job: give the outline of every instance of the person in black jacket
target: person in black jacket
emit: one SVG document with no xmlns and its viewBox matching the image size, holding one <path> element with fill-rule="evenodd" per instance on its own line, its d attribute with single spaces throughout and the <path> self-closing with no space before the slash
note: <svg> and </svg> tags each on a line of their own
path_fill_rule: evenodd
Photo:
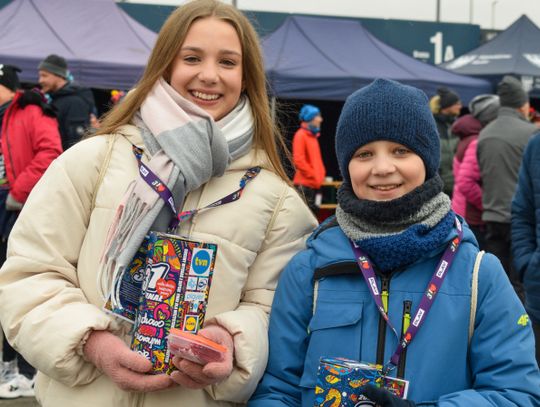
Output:
<svg viewBox="0 0 540 407">
<path fill-rule="evenodd" d="M 66 61 L 63 57 L 54 54 L 50 54 L 38 65 L 39 73 L 39 83 L 43 92 L 49 95 L 51 100 L 51 104 L 56 111 L 59 124 L 59 129 L 62 139 L 62 147 L 65 150 L 80 140 L 89 126 L 91 114 L 95 114 L 96 110 L 92 93 L 90 89 L 78 86 L 69 80 L 69 73 Z"/>
<path fill-rule="evenodd" d="M 459 138 L 451 132 L 451 127 L 462 109 L 462 104 L 458 94 L 445 87 L 440 87 L 437 91 L 436 95 L 430 99 L 430 107 L 436 122 L 440 138 L 441 152 L 441 158 L 439 172 L 444 184 L 443 191 L 451 198 L 454 184 L 453 167 L 453 159 L 457 149 Z"/>
</svg>

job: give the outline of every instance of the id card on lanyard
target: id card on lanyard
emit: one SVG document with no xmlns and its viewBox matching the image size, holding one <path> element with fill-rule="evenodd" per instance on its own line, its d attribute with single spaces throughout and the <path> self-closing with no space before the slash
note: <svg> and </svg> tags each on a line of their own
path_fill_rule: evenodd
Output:
<svg viewBox="0 0 540 407">
<path fill-rule="evenodd" d="M 401 354 L 413 340 L 425 320 L 440 289 L 457 251 L 462 239 L 463 233 L 461 222 L 456 216 L 455 223 L 458 234 L 448 245 L 443 254 L 412 318 L 409 326 L 401 338 L 399 334 L 391 322 L 383 305 L 382 297 L 377 282 L 375 272 L 367 255 L 356 243 L 350 240 L 350 243 L 354 254 L 370 293 L 377 306 L 378 311 L 397 337 L 398 341 L 398 346 L 385 367 L 383 373 L 386 374 L 391 370 L 398 365 Z"/>
</svg>

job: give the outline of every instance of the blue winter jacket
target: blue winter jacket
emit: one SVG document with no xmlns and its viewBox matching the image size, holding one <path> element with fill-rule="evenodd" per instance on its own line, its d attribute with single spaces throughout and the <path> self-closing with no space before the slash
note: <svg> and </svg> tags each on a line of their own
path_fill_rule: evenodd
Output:
<svg viewBox="0 0 540 407">
<path fill-rule="evenodd" d="M 540 325 L 540 134 L 531 138 L 525 150 L 519 174 L 517 189 L 512 204 L 512 252 L 515 266 L 524 284 L 526 295 L 525 307 L 533 320 Z"/>
<path fill-rule="evenodd" d="M 540 406 L 540 374 L 535 360 L 533 331 L 523 309 L 498 259 L 490 254 L 484 255 L 479 273 L 476 320 L 470 346 L 467 341 L 470 314 L 472 271 L 478 248 L 471 231 L 465 224 L 463 241 L 429 314 L 406 352 L 405 379 L 410 381 L 408 398 L 420 405 L 436 405 L 441 407 L 484 406 Z M 314 403 L 317 368 L 320 357 L 341 357 L 375 363 L 378 338 L 379 313 L 355 261 L 348 240 L 339 227 L 322 224 L 308 241 L 308 247 L 293 258 L 280 277 L 271 313 L 269 330 L 270 354 L 266 372 L 248 406 L 255 407 L 304 406 L 312 407 Z M 446 245 L 444 244 L 404 270 L 396 272 L 390 278 L 388 305 L 390 320 L 397 330 L 401 329 L 404 301 L 412 301 L 412 315 L 416 309 Z M 397 338 L 389 328 L 383 329 L 381 335 L 384 339 L 384 361 L 388 360 L 397 347 Z M 328 275 L 319 279 L 318 296 L 313 314 L 314 270 L 317 275 Z M 448 242 L 458 234 L 455 230 L 447 237 Z"/>
</svg>

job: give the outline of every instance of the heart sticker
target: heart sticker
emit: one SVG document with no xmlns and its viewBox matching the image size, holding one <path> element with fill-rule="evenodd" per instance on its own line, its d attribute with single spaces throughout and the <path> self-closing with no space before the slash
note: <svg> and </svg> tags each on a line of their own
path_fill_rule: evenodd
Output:
<svg viewBox="0 0 540 407">
<path fill-rule="evenodd" d="M 168 298 L 175 292 L 176 288 L 176 284 L 174 281 L 170 280 L 166 280 L 162 278 L 161 278 L 157 280 L 156 285 L 156 290 L 158 293 L 163 299 L 164 300 Z"/>
</svg>

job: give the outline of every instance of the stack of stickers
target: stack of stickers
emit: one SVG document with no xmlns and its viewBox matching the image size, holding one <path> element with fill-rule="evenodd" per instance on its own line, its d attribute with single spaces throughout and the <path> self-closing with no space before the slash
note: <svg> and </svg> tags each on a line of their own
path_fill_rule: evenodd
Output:
<svg viewBox="0 0 540 407">
<path fill-rule="evenodd" d="M 203 325 L 218 245 L 186 240 L 176 236 L 163 233 L 151 232 L 118 283 L 114 288 L 118 293 L 116 302 L 107 301 L 104 308 L 119 316 L 134 323 L 131 348 L 148 358 L 153 363 L 153 373 L 170 373 L 174 368 L 171 362 L 171 356 L 167 343 L 168 334 L 172 328 L 187 332 L 196 333 Z"/>
<path fill-rule="evenodd" d="M 408 381 L 387 376 L 382 373 L 382 366 L 373 364 L 360 362 L 343 358 L 325 358 L 321 358 L 318 370 L 315 401 L 315 407 L 332 406 L 350 407 L 369 406 L 375 406 L 375 403 L 371 402 L 359 392 L 359 388 L 368 384 L 385 388 L 394 395 L 401 398 L 406 398 L 408 389 Z"/>
</svg>

